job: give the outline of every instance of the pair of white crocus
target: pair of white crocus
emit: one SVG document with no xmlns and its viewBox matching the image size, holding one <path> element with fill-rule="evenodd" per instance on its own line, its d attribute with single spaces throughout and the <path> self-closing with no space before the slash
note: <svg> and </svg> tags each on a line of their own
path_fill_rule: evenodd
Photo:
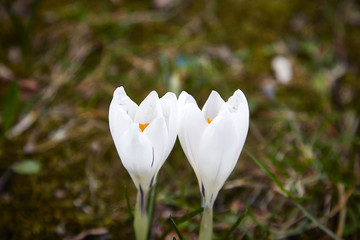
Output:
<svg viewBox="0 0 360 240">
<path fill-rule="evenodd" d="M 210 209 L 208 218 L 212 218 L 212 207 L 219 191 L 234 168 L 241 152 L 246 138 L 249 126 L 249 110 L 246 98 L 242 91 L 238 90 L 225 102 L 216 91 L 212 91 L 201 111 L 194 98 L 186 92 L 182 92 L 177 100 L 174 93 L 167 92 L 161 99 L 154 90 L 143 100 L 139 106 L 128 97 L 123 87 L 115 89 L 109 111 L 109 118 L 110 130 L 117 150 L 123 164 L 129 173 L 138 191 L 138 205 L 140 212 L 145 213 L 146 209 L 147 194 L 154 182 L 159 170 L 169 155 L 178 135 L 183 150 L 197 177 L 205 210 Z M 203 222 L 201 228 L 212 228 L 212 219 L 211 223 Z M 205 240 L 212 235 L 201 234 Z M 138 230 L 147 231 L 146 229 Z"/>
</svg>

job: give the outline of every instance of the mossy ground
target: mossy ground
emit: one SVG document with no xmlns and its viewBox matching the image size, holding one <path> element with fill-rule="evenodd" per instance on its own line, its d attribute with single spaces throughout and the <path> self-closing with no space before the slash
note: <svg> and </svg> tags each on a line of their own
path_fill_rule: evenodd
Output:
<svg viewBox="0 0 360 240">
<path fill-rule="evenodd" d="M 213 88 L 226 100 L 238 88 L 244 91 L 248 99 L 251 113 L 249 134 L 245 146 L 281 183 L 318 222 L 312 221 L 244 151 L 235 169 L 219 195 L 214 208 L 214 234 L 219 239 L 223 239 L 243 211 L 248 208 L 248 213 L 231 235 L 230 239 L 330 239 L 329 235 L 319 228 L 319 222 L 329 230 L 346 239 L 356 239 L 360 237 L 359 146 L 360 137 L 359 120 L 360 5 L 355 1 L 302 1 L 298 0 L 206 1 L 115 1 L 14 1 L 4 0 L 0 6 L 0 101 L 1 111 L 14 104 L 14 121 L 3 115 L 0 142 L 0 213 L 0 239 L 130 239 L 132 232 L 126 201 L 127 194 L 133 207 L 135 203 L 135 189 L 117 154 L 108 129 L 108 108 L 114 88 L 124 86 L 129 96 L 138 103 L 153 89 L 162 95 L 168 91 L 179 92 L 186 89 L 202 105 Z M 170 214 L 176 220 L 200 207 L 200 194 L 194 174 L 177 142 L 168 160 L 160 172 L 157 187 L 157 199 L 151 239 L 159 239 L 172 225 L 168 223 Z M 285 85 L 276 82 L 270 61 L 277 55 L 283 55 L 291 62 L 294 74 L 291 82 Z M 25 159 L 33 159 L 41 162 L 42 170 L 36 175 L 7 174 L 12 165 Z M 197 215 L 177 226 L 186 239 L 196 239 L 201 215 Z M 14 80 L 19 83 L 19 98 L 5 96 Z M 170 239 L 177 234 L 172 229 L 165 239 Z M 6 130 L 4 126 L 6 121 L 12 124 Z M 31 120 L 28 125 L 23 124 L 26 118 Z"/>
</svg>

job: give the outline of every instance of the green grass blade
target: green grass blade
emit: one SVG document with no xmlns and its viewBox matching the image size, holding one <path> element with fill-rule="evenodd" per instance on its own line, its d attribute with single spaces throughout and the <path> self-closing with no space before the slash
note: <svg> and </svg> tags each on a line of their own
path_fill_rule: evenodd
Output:
<svg viewBox="0 0 360 240">
<path fill-rule="evenodd" d="M 186 221 L 199 214 L 203 212 L 203 208 L 198 208 L 200 209 L 197 209 L 185 215 L 178 219 L 177 218 L 177 223 L 180 224 Z"/>
<path fill-rule="evenodd" d="M 150 191 L 148 203 L 148 221 L 149 225 L 148 234 L 148 239 L 150 239 L 150 235 L 152 224 L 153 222 L 155 209 L 156 205 L 157 187 L 157 182 L 155 178 L 155 181 Z"/>
<path fill-rule="evenodd" d="M 190 219 L 199 214 L 202 213 L 203 209 L 204 208 L 200 208 L 198 209 L 197 209 L 183 216 L 176 221 L 178 225 L 189 220 Z M 164 232 L 160 238 L 161 240 L 165 239 L 165 237 L 169 234 L 172 229 L 171 227 L 169 228 Z"/>
<path fill-rule="evenodd" d="M 10 129 L 15 121 L 19 106 L 20 106 L 20 87 L 18 82 L 16 81 L 12 81 L 6 92 L 4 98 L 3 96 L 2 102 L 0 107 L 2 108 L 1 114 L 2 120 L 2 125 L 4 132 L 5 132 Z"/>
<path fill-rule="evenodd" d="M 303 212 L 305 216 L 309 219 L 318 227 L 327 234 L 334 239 L 338 240 L 342 240 L 342 238 L 338 236 L 328 228 L 325 226 L 319 221 L 310 213 L 299 203 L 297 201 L 293 200 L 294 204 Z"/>
<path fill-rule="evenodd" d="M 248 150 L 245 147 L 244 149 L 245 153 L 260 167 L 273 182 L 289 197 L 292 198 L 291 194 L 288 190 L 287 191 L 283 185 L 269 169 L 259 160 Z"/>
<path fill-rule="evenodd" d="M 127 187 L 125 185 L 125 196 L 126 202 L 128 213 L 129 220 L 131 223 L 132 233 L 134 233 L 135 232 L 133 224 L 134 220 L 134 217 L 130 203 Z M 135 239 L 135 237 L 133 234 L 132 239 Z"/>
<path fill-rule="evenodd" d="M 262 229 L 263 233 L 264 233 L 268 234 L 270 230 L 269 227 L 264 225 L 257 219 L 252 210 L 250 205 L 246 200 L 246 203 L 245 203 L 248 210 L 248 213 L 247 213 L 251 220 L 261 229 Z"/>
<path fill-rule="evenodd" d="M 169 219 L 173 226 L 173 227 L 175 230 L 179 238 L 179 240 L 182 240 L 183 238 L 182 234 L 181 233 L 177 227 L 177 226 L 172 216 L 170 216 Z"/>
<path fill-rule="evenodd" d="M 244 148 L 244 150 L 251 159 L 255 161 L 255 162 L 267 175 L 287 196 L 287 197 L 291 199 L 298 208 L 303 212 L 306 217 L 310 220 L 318 227 L 327 234 L 334 239 L 338 240 L 342 239 L 333 232 L 328 228 L 325 226 L 313 216 L 296 200 L 297 198 L 292 196 L 290 192 L 286 190 L 284 186 L 282 184 L 270 170 L 259 160 L 248 150 Z"/>
<path fill-rule="evenodd" d="M 232 233 L 237 227 L 241 222 L 247 214 L 248 210 L 247 208 L 238 218 L 235 223 L 234 223 L 230 229 L 227 233 L 224 239 L 230 239 L 230 237 Z"/>
</svg>

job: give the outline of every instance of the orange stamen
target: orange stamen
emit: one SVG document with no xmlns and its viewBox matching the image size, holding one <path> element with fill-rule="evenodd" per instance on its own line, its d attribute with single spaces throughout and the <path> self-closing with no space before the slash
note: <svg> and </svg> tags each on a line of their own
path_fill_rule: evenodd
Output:
<svg viewBox="0 0 360 240">
<path fill-rule="evenodd" d="M 208 117 L 207 119 L 207 120 L 209 124 L 214 120 L 210 120 Z"/>
<path fill-rule="evenodd" d="M 139 127 L 142 132 L 144 131 L 149 124 L 150 123 L 147 123 L 143 124 L 139 123 Z"/>
</svg>

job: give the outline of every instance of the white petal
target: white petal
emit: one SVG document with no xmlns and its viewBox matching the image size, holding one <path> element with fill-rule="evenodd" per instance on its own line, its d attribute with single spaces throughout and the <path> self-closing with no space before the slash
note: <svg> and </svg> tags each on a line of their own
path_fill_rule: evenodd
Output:
<svg viewBox="0 0 360 240">
<path fill-rule="evenodd" d="M 126 106 L 130 106 L 131 104 L 127 105 L 126 103 L 130 103 L 131 99 L 130 99 L 125 95 L 121 94 L 121 88 L 119 88 L 115 90 L 114 96 L 110 104 L 109 111 L 109 125 L 111 134 L 115 142 L 119 140 L 120 136 L 127 130 L 132 122 L 132 120 L 130 116 L 126 113 L 126 109 L 131 109 Z"/>
<path fill-rule="evenodd" d="M 235 126 L 237 132 L 239 136 L 239 139 L 238 146 L 239 151 L 240 153 L 245 142 L 249 127 L 249 109 L 247 101 L 245 96 L 241 90 L 237 90 L 232 97 L 230 97 L 226 104 L 227 107 L 231 114 L 230 115 L 232 119 Z"/>
<path fill-rule="evenodd" d="M 149 139 L 154 150 L 154 156 L 153 160 L 151 164 L 151 167 L 156 169 L 156 174 L 164 162 L 164 160 L 165 162 L 164 155 L 168 141 L 168 132 L 164 118 L 162 116 L 153 120 L 144 131 L 143 134 Z"/>
<path fill-rule="evenodd" d="M 109 125 L 111 134 L 115 144 L 119 141 L 120 137 L 127 131 L 132 123 L 131 119 L 130 118 L 122 109 L 117 106 L 110 106 L 109 115 Z"/>
<path fill-rule="evenodd" d="M 165 161 L 167 159 L 175 143 L 178 131 L 178 108 L 176 95 L 173 93 L 166 93 L 161 99 L 160 97 L 160 101 L 162 108 L 163 115 L 167 126 L 168 132 L 168 140 L 165 152 L 163 157 Z"/>
<path fill-rule="evenodd" d="M 152 91 L 141 103 L 139 106 L 137 111 L 135 115 L 135 122 L 145 124 L 145 123 L 149 123 L 154 119 L 162 115 L 162 112 L 160 103 L 158 95 L 155 91 Z"/>
<path fill-rule="evenodd" d="M 196 162 L 197 158 L 201 138 L 208 124 L 204 118 L 202 113 L 196 104 L 190 103 L 185 105 L 178 135 L 179 137 L 180 143 L 189 162 L 193 168 L 196 175 L 199 180 L 198 167 Z"/>
<path fill-rule="evenodd" d="M 155 168 L 151 167 L 153 160 L 153 149 L 152 145 L 150 141 L 145 135 L 141 133 L 140 129 L 138 128 L 138 124 L 132 124 L 128 130 L 121 136 L 120 141 L 116 142 L 115 143 L 117 149 L 122 162 L 124 166 L 127 170 L 132 178 L 137 188 L 141 185 L 142 189 L 149 189 L 152 183 L 156 170 Z"/>
<path fill-rule="evenodd" d="M 216 91 L 212 91 L 204 105 L 202 111 L 205 118 L 206 119 L 212 120 L 217 116 L 225 102 L 224 101 L 221 97 Z"/>
<path fill-rule="evenodd" d="M 242 108 L 246 108 L 248 112 L 248 104 L 244 93 L 240 90 L 239 89 L 234 92 L 233 96 L 230 97 L 226 103 L 228 108 L 231 113 L 235 112 L 242 111 Z"/>
<path fill-rule="evenodd" d="M 129 98 L 126 93 L 123 87 L 118 87 L 114 92 L 112 102 L 114 102 L 115 105 L 119 105 L 130 117 L 133 120 L 138 107 L 138 105 Z"/>
<path fill-rule="evenodd" d="M 180 105 L 184 105 L 188 103 L 192 103 L 196 104 L 196 101 L 195 100 L 191 95 L 184 91 L 182 91 L 180 95 L 179 94 L 179 98 L 178 101 Z"/>
<path fill-rule="evenodd" d="M 234 130 L 235 127 L 229 115 L 230 115 L 228 111 L 227 114 L 221 114 L 209 124 L 209 126 L 205 131 L 201 139 L 200 148 L 199 146 L 198 163 L 197 161 L 200 176 L 203 186 L 201 186 L 201 190 L 204 196 L 205 204 L 209 204 L 212 205 L 219 191 L 232 171 L 238 159 L 238 136 Z"/>
<path fill-rule="evenodd" d="M 178 101 L 178 123 L 180 126 L 180 122 L 183 116 L 184 112 L 184 108 L 186 104 L 192 103 L 196 105 L 197 107 L 197 104 L 195 100 L 191 95 L 184 91 L 183 90 L 179 96 Z"/>
</svg>

